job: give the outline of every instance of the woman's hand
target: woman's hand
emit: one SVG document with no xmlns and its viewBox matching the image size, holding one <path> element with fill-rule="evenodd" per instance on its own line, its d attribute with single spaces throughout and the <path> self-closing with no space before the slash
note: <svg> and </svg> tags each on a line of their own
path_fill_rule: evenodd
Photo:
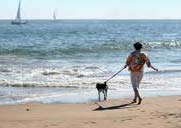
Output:
<svg viewBox="0 0 181 128">
<path fill-rule="evenodd" d="M 151 65 L 150 68 L 151 68 L 156 71 L 158 72 L 159 70 Z"/>
</svg>

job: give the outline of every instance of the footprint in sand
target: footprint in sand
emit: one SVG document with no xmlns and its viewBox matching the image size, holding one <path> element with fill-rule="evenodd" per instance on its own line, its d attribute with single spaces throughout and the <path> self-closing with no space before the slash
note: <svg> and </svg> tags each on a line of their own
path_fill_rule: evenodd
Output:
<svg viewBox="0 0 181 128">
<path fill-rule="evenodd" d="M 57 124 L 47 124 L 43 126 L 46 128 L 49 127 L 55 127 L 59 125 Z"/>
<path fill-rule="evenodd" d="M 171 122 L 169 121 L 165 123 L 171 124 Z"/>
<path fill-rule="evenodd" d="M 124 121 L 129 121 L 134 119 L 132 118 L 124 118 L 126 119 L 122 119 L 121 122 Z"/>
<path fill-rule="evenodd" d="M 145 124 L 141 124 L 144 125 L 152 125 L 152 123 L 143 123 Z"/>
<path fill-rule="evenodd" d="M 94 121 L 90 121 L 88 122 L 83 123 L 85 124 L 96 124 L 96 122 Z"/>
</svg>

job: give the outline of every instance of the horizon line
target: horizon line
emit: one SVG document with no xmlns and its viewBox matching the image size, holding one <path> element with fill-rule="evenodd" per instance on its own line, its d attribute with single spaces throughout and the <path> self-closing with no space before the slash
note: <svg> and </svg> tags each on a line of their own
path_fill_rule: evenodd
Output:
<svg viewBox="0 0 181 128">
<path fill-rule="evenodd" d="M 72 19 L 70 18 L 71 19 L 68 18 L 66 19 L 56 19 L 57 21 L 60 20 L 181 20 L 181 18 L 140 18 L 136 19 L 138 18 L 133 19 L 135 18 L 121 19 L 116 19 L 112 18 L 114 19 L 108 18 L 99 18 L 101 19 L 97 18 L 79 18 L 81 19 L 77 18 Z M 30 19 L 32 18 L 28 19 L 21 19 L 24 20 L 54 20 L 50 18 L 48 19 L 44 18 L 36 19 L 32 19 L 34 18 Z M 1 20 L 14 20 L 12 19 L 0 19 Z"/>
</svg>

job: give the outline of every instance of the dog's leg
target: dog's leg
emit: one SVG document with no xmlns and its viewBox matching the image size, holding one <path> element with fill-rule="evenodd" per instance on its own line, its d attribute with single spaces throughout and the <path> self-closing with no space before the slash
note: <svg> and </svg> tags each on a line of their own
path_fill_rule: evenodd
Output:
<svg viewBox="0 0 181 128">
<path fill-rule="evenodd" d="M 98 91 L 99 101 L 101 101 L 100 96 L 100 91 Z"/>
<path fill-rule="evenodd" d="M 107 90 L 108 89 L 104 90 L 104 100 L 107 100 Z"/>
<path fill-rule="evenodd" d="M 106 90 L 103 91 L 104 95 L 104 100 L 106 100 Z"/>
</svg>

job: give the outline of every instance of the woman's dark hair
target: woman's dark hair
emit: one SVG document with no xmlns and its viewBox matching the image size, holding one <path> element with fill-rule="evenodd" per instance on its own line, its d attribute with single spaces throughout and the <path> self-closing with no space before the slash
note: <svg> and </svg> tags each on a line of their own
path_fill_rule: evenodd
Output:
<svg viewBox="0 0 181 128">
<path fill-rule="evenodd" d="M 133 45 L 136 50 L 140 50 L 142 48 L 142 44 L 139 42 L 134 43 Z"/>
</svg>

